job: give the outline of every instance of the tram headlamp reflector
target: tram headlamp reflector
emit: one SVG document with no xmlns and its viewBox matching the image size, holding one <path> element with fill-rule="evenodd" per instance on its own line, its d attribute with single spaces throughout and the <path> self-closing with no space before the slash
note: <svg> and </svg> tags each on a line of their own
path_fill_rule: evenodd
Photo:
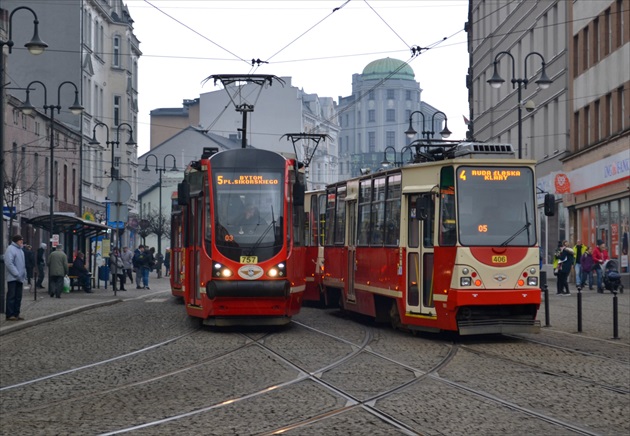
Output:
<svg viewBox="0 0 630 436">
<path fill-rule="evenodd" d="M 215 263 L 214 268 L 218 270 L 220 270 L 222 266 L 220 263 Z"/>
<path fill-rule="evenodd" d="M 527 280 L 527 285 L 530 286 L 538 286 L 538 277 L 534 276 L 529 276 Z"/>
<path fill-rule="evenodd" d="M 472 285 L 472 279 L 469 277 L 461 277 L 460 280 L 460 285 L 463 287 L 468 287 Z"/>
<path fill-rule="evenodd" d="M 463 268 L 462 270 L 462 274 L 467 275 L 468 275 L 470 271 L 469 270 L 468 268 Z"/>
<path fill-rule="evenodd" d="M 530 267 L 529 273 L 533 275 L 536 274 L 536 268 L 532 267 L 531 269 Z"/>
</svg>

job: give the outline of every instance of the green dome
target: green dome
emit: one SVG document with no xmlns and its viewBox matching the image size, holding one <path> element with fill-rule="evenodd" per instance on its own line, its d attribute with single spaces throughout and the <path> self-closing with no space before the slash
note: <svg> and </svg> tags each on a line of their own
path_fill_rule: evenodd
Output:
<svg viewBox="0 0 630 436">
<path fill-rule="evenodd" d="M 377 79 L 382 79 L 388 77 L 392 73 L 396 71 L 397 72 L 388 78 L 395 79 L 414 80 L 415 76 L 412 68 L 404 62 L 400 60 L 391 58 L 388 58 L 376 60 L 368 64 L 364 69 L 362 73 L 364 80 Z"/>
</svg>

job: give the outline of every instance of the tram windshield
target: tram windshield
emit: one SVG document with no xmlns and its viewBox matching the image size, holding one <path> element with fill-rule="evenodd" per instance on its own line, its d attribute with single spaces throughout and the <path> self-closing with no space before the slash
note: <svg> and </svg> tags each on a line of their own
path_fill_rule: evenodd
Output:
<svg viewBox="0 0 630 436">
<path fill-rule="evenodd" d="M 460 243 L 465 246 L 532 246 L 536 244 L 536 213 L 534 175 L 532 170 L 527 167 L 462 166 L 457 169 L 457 206 Z"/>
<path fill-rule="evenodd" d="M 276 170 L 232 168 L 213 172 L 216 247 L 223 255 L 238 262 L 247 257 L 247 263 L 255 263 L 269 259 L 279 252 L 283 245 L 282 231 L 283 225 L 283 172 Z"/>
</svg>

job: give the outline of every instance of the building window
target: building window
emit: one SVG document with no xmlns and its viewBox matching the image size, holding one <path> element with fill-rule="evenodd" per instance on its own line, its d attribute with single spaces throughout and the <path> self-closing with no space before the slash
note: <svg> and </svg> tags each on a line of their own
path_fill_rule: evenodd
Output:
<svg viewBox="0 0 630 436">
<path fill-rule="evenodd" d="M 40 136 L 40 132 L 41 124 L 39 121 L 35 121 L 35 134 L 36 136 Z"/>
<path fill-rule="evenodd" d="M 391 89 L 388 89 L 387 92 L 387 99 L 391 99 L 389 100 L 395 99 L 395 90 Z"/>
<path fill-rule="evenodd" d="M 395 122 L 396 120 L 395 113 L 395 109 L 387 109 L 386 112 L 386 121 L 389 122 Z"/>
<path fill-rule="evenodd" d="M 74 167 L 72 170 L 72 204 L 77 204 L 76 194 L 77 192 L 76 185 L 77 177 L 76 170 Z"/>
<path fill-rule="evenodd" d="M 360 110 L 358 111 L 357 112 L 357 124 L 360 125 L 361 125 L 362 121 L 361 112 Z"/>
<path fill-rule="evenodd" d="M 386 134 L 386 146 L 390 146 L 394 147 L 395 145 L 395 140 L 396 132 L 392 131 L 387 131 Z"/>
<path fill-rule="evenodd" d="M 120 67 L 121 65 L 121 61 L 120 56 L 121 58 L 120 47 L 120 38 L 119 36 L 115 36 L 114 35 L 112 45 L 113 43 L 113 54 L 112 63 L 114 67 Z"/>
<path fill-rule="evenodd" d="M 371 109 L 372 110 L 368 110 L 368 122 L 375 122 L 376 120 L 375 110 Z"/>
<path fill-rule="evenodd" d="M 38 185 L 39 187 L 39 178 L 41 174 L 39 170 L 39 154 L 35 152 L 34 157 L 34 167 L 33 171 L 34 177 L 34 182 L 32 186 L 33 193 L 37 195 L 39 192 Z"/>
<path fill-rule="evenodd" d="M 120 107 L 121 101 L 121 97 L 119 96 L 114 96 L 113 112 L 113 116 L 114 126 L 118 126 L 120 122 L 120 112 L 121 108 Z"/>
<path fill-rule="evenodd" d="M 374 92 L 375 91 L 371 90 L 368 93 L 368 100 L 373 100 L 375 99 Z"/>
<path fill-rule="evenodd" d="M 376 137 L 375 132 L 368 132 L 368 151 L 371 152 L 375 152 L 376 150 Z"/>
<path fill-rule="evenodd" d="M 406 99 L 407 101 L 411 101 L 412 99 L 412 91 L 410 90 L 406 90 Z"/>
<path fill-rule="evenodd" d="M 67 203 L 68 195 L 67 197 L 68 181 L 68 169 L 67 165 L 64 165 L 63 178 L 63 201 Z"/>
</svg>

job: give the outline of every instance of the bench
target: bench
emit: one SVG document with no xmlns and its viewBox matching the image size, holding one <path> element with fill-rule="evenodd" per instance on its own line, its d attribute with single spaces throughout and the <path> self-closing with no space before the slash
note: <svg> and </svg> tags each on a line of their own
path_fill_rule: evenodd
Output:
<svg viewBox="0 0 630 436">
<path fill-rule="evenodd" d="M 69 275 L 70 283 L 70 290 L 73 291 L 74 291 L 76 287 L 77 292 L 81 290 L 81 286 L 79 282 L 79 277 L 75 275 Z"/>
</svg>

